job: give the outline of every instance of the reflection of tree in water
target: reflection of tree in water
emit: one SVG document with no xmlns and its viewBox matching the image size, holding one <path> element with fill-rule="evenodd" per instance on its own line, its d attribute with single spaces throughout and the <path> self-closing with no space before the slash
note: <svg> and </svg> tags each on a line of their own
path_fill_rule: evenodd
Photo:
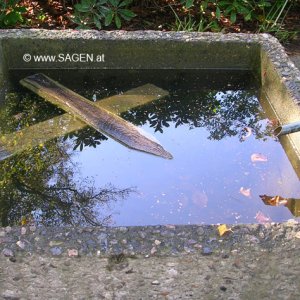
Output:
<svg viewBox="0 0 300 300">
<path fill-rule="evenodd" d="M 35 95 L 26 93 L 22 95 L 18 93 L 8 93 L 5 98 L 5 106 L 0 107 L 0 129 L 1 134 L 4 134 L 13 132 L 46 120 L 63 113 L 63 111 L 50 103 Z M 105 136 L 90 127 L 87 127 L 82 130 L 71 133 L 65 136 L 64 140 L 72 139 L 74 144 L 74 150 L 78 149 L 82 151 L 84 147 L 96 147 L 103 141 L 108 140 Z"/>
<path fill-rule="evenodd" d="M 18 93 L 8 93 L 5 97 L 5 105 L 1 106 L 0 104 L 0 129 L 1 134 L 10 133 L 32 125 L 37 123 L 51 118 L 62 113 L 62 110 L 51 104 L 43 100 L 38 96 L 26 93 L 22 95 Z"/>
<path fill-rule="evenodd" d="M 70 164 L 70 156 L 68 152 L 70 146 L 69 142 L 65 142 L 62 137 L 46 144 L 25 151 L 0 163 L 0 226 L 18 223 L 22 217 L 31 215 L 37 223 L 48 225 L 77 225 L 104 225 L 110 221 L 110 216 L 101 216 L 101 209 L 113 201 L 124 199 L 134 190 L 131 189 L 119 189 L 111 185 L 100 189 L 95 188 L 93 181 L 86 179 L 75 182 L 76 172 L 76 166 Z M 0 108 L 0 133 L 9 133 L 44 120 L 45 120 L 62 112 L 38 97 L 11 93 L 7 95 L 5 105 Z M 99 133 L 95 133 L 93 129 L 88 127 L 72 136 L 75 141 L 75 147 L 91 146 L 95 147 L 106 138 Z"/>
<path fill-rule="evenodd" d="M 221 93 L 216 91 L 202 92 L 187 92 L 185 94 L 178 92 L 163 100 L 154 102 L 146 107 L 141 107 L 122 114 L 122 117 L 137 125 L 142 125 L 148 122 L 156 131 L 163 132 L 164 127 L 169 127 L 172 122 L 177 127 L 183 125 L 188 125 L 190 129 L 197 127 L 204 127 L 210 132 L 209 139 L 220 140 L 226 137 L 234 136 L 238 135 L 241 142 L 245 133 L 246 127 L 250 127 L 256 138 L 264 138 L 269 134 L 260 122 L 262 118 L 262 113 L 259 108 L 259 103 L 256 96 L 250 91 L 226 91 Z"/>
<path fill-rule="evenodd" d="M 74 145 L 73 150 L 75 150 L 79 148 L 80 151 L 82 151 L 84 147 L 91 147 L 96 148 L 99 144 L 100 146 L 101 142 L 107 140 L 108 138 L 102 134 L 91 127 L 87 127 L 83 129 L 69 134 L 67 134 L 64 138 L 64 140 L 71 139 L 73 140 Z"/>
<path fill-rule="evenodd" d="M 191 129 L 198 127 L 204 127 L 209 133 L 208 139 L 220 140 L 226 137 L 238 136 L 241 142 L 246 134 L 247 128 L 251 128 L 254 136 L 259 139 L 264 139 L 271 134 L 261 121 L 263 118 L 262 112 L 259 107 L 259 103 L 257 98 L 252 90 L 222 91 L 203 90 L 201 92 L 193 90 L 186 90 L 174 89 L 171 93 L 170 97 L 152 102 L 153 103 L 133 109 L 128 112 L 122 114 L 123 118 L 137 125 L 143 125 L 148 122 L 155 131 L 163 132 L 164 128 L 168 127 L 173 123 L 175 127 L 186 125 Z M 13 98 L 5 111 L 6 115 L 13 116 L 10 118 L 6 118 L 8 122 L 0 115 L 0 126 L 5 123 L 2 128 L 6 128 L 6 131 L 13 131 L 17 128 L 21 128 L 29 125 L 33 122 L 31 116 L 35 116 L 35 122 L 40 121 L 61 112 L 38 97 L 25 95 L 17 101 Z M 90 127 L 87 127 L 82 130 L 67 135 L 64 140 L 72 141 L 74 150 L 77 149 L 82 150 L 86 147 L 97 147 L 103 141 L 108 140 L 105 136 Z M 22 116 L 18 117 L 21 111 Z"/>
<path fill-rule="evenodd" d="M 115 201 L 126 198 L 134 190 L 130 189 L 118 189 L 112 186 L 107 186 L 101 189 L 95 188 L 93 181 L 86 179 L 77 183 L 74 179 L 74 172 L 75 166 L 68 164 L 69 157 L 63 144 L 51 142 L 46 145 L 30 150 L 6 160 L 0 164 L 0 214 L 1 226 L 18 223 L 23 216 L 31 215 L 36 222 L 45 225 L 103 225 L 109 222 L 111 216 L 100 216 L 101 208 L 113 201 Z"/>
</svg>

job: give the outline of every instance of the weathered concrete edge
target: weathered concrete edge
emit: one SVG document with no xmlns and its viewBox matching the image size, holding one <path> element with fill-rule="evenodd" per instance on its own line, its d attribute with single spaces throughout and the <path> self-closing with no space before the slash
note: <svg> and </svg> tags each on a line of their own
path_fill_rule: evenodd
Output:
<svg viewBox="0 0 300 300">
<path fill-rule="evenodd" d="M 96 40 L 119 41 L 174 41 L 188 43 L 200 42 L 211 43 L 215 42 L 224 43 L 245 43 L 249 45 L 259 44 L 262 50 L 266 52 L 268 57 L 274 66 L 275 70 L 282 79 L 282 84 L 287 87 L 288 91 L 295 103 L 300 104 L 300 72 L 289 58 L 284 49 L 277 39 L 267 34 L 229 34 L 213 33 L 183 32 L 138 31 L 133 32 L 119 31 L 102 31 L 86 30 L 82 31 L 70 30 L 65 30 L 61 31 L 57 30 L 45 30 L 35 29 L 25 30 L 14 29 L 10 30 L 0 30 L 0 41 L 11 39 L 54 40 L 81 40 L 85 41 Z"/>
<path fill-rule="evenodd" d="M 235 251 L 250 250 L 254 248 L 264 251 L 271 251 L 279 248 L 284 244 L 286 249 L 300 249 L 300 225 L 295 219 L 281 224 L 277 223 L 246 225 L 233 225 L 228 233 L 221 237 L 218 231 L 217 225 L 180 225 L 129 227 L 96 227 L 78 228 L 72 227 L 54 228 L 29 226 L 0 228 L 0 251 L 5 257 L 25 256 L 34 254 L 63 257 L 72 256 L 89 256 L 106 257 L 111 255 L 122 254 L 129 256 L 174 256 L 193 253 L 201 253 L 205 255 L 228 253 Z"/>
<path fill-rule="evenodd" d="M 221 43 L 213 38 L 191 40 L 174 37 L 168 39 L 165 35 L 158 37 L 150 32 L 140 34 L 134 33 L 125 33 L 119 36 L 115 34 L 111 35 L 104 32 L 92 32 L 82 36 L 80 31 L 78 38 L 74 38 L 74 34 L 61 36 L 59 34 L 55 37 L 45 30 L 42 38 L 33 36 L 26 31 L 21 38 L 3 37 L 3 45 L 2 50 L 9 68 L 14 70 L 25 69 L 31 70 L 36 69 L 138 69 L 194 69 L 198 68 L 207 69 L 254 69 L 253 65 L 258 66 L 260 47 L 256 42 L 251 44 L 232 40 L 227 42 L 224 48 L 225 41 Z M 93 60 L 76 62 L 72 58 L 65 62 L 61 57 L 79 55 L 89 54 L 95 58 L 104 57 L 99 62 Z M 51 57 L 51 62 L 47 61 L 35 60 L 37 56 Z"/>
</svg>

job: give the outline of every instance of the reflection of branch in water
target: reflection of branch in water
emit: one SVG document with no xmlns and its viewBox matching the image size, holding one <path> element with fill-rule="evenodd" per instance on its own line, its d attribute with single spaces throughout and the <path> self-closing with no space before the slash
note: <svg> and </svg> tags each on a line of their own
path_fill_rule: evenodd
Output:
<svg viewBox="0 0 300 300">
<path fill-rule="evenodd" d="M 34 221 L 38 224 L 51 225 L 107 225 L 111 216 L 104 215 L 108 211 L 110 203 L 124 199 L 135 190 L 128 188 L 123 189 L 108 185 L 103 188 L 96 188 L 92 180 L 78 178 L 80 171 L 72 161 L 71 156 L 68 150 L 68 144 L 54 140 L 45 145 L 29 150 L 0 162 L 0 226 L 4 226 L 18 224 L 23 216 L 32 216 Z"/>
<path fill-rule="evenodd" d="M 102 217 L 100 217 L 100 213 L 97 209 L 104 205 L 107 205 L 113 201 L 117 201 L 126 198 L 131 193 L 135 191 L 129 188 L 123 189 L 118 189 L 110 185 L 100 189 L 96 189 L 90 181 L 88 186 L 86 183 L 81 182 L 78 187 L 68 178 L 65 179 L 68 181 L 61 183 L 46 187 L 41 191 L 33 186 L 27 184 L 24 180 L 22 181 L 17 178 L 14 178 L 13 182 L 18 190 L 23 194 L 34 196 L 35 200 L 39 199 L 39 205 L 36 211 L 33 212 L 35 221 L 44 225 L 88 225 L 97 226 L 104 225 L 109 222 L 111 215 Z"/>
<path fill-rule="evenodd" d="M 253 135 L 257 138 L 264 139 L 270 134 L 260 122 L 263 117 L 260 112 L 258 98 L 250 91 L 225 91 L 221 93 L 217 91 L 204 91 L 198 92 L 175 92 L 168 99 L 164 99 L 141 108 L 133 109 L 121 115 L 125 118 L 136 125 L 142 125 L 148 122 L 155 131 L 163 132 L 164 128 L 169 127 L 171 122 L 175 124 L 175 128 L 182 125 L 188 125 L 190 129 L 197 127 L 204 127 L 209 133 L 208 138 L 214 140 L 220 140 L 226 137 L 233 136 L 238 136 L 241 142 L 245 140 L 245 128 L 251 128 Z"/>
<path fill-rule="evenodd" d="M 261 195 L 259 196 L 264 203 L 266 205 L 275 206 L 279 206 L 283 205 L 288 208 L 295 217 L 299 217 L 300 215 L 300 199 L 292 198 L 286 198 L 279 196 L 273 196 Z"/>
<path fill-rule="evenodd" d="M 96 146 L 100 145 L 102 140 L 103 141 L 104 141 L 108 139 L 108 138 L 99 132 L 94 129 L 90 127 L 87 127 L 77 132 L 74 132 L 67 135 L 63 138 L 63 140 L 72 139 L 73 137 L 74 141 L 73 140 L 74 145 L 73 150 L 76 150 L 78 147 L 80 151 L 82 151 L 84 147 L 92 147 L 96 148 Z"/>
</svg>

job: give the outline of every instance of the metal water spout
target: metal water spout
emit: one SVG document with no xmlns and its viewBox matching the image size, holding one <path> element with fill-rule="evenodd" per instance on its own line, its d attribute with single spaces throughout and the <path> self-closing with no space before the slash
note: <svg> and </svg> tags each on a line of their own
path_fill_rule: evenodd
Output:
<svg viewBox="0 0 300 300">
<path fill-rule="evenodd" d="M 283 135 L 300 131 L 300 121 L 295 122 L 284 125 L 278 126 L 274 131 L 274 135 L 278 137 Z"/>
</svg>

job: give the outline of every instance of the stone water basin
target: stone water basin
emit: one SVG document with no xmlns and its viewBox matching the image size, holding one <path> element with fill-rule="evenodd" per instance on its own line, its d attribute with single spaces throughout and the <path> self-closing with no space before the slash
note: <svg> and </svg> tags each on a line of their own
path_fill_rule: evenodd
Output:
<svg viewBox="0 0 300 300">
<path fill-rule="evenodd" d="M 13 31 L 1 34 L 1 75 L 2 81 L 0 115 L 1 149 L 1 220 L 3 226 L 16 224 L 24 219 L 47 225 L 126 225 L 246 223 L 282 222 L 299 216 L 299 132 L 277 139 L 271 134 L 275 121 L 284 124 L 299 119 L 299 72 L 287 58 L 278 42 L 268 35 L 227 35 L 168 33 L 98 33 L 94 32 L 80 33 L 70 32 L 64 37 L 58 32 L 30 31 Z M 88 127 L 20 86 L 19 79 L 38 72 L 42 72 L 95 103 L 111 109 L 125 119 L 154 136 L 175 158 L 168 160 L 131 150 Z M 51 62 L 40 60 L 46 55 L 54 57 Z M 97 58 L 99 54 L 102 60 L 96 61 L 86 58 Z M 59 57 L 71 57 L 62 61 Z"/>
</svg>

